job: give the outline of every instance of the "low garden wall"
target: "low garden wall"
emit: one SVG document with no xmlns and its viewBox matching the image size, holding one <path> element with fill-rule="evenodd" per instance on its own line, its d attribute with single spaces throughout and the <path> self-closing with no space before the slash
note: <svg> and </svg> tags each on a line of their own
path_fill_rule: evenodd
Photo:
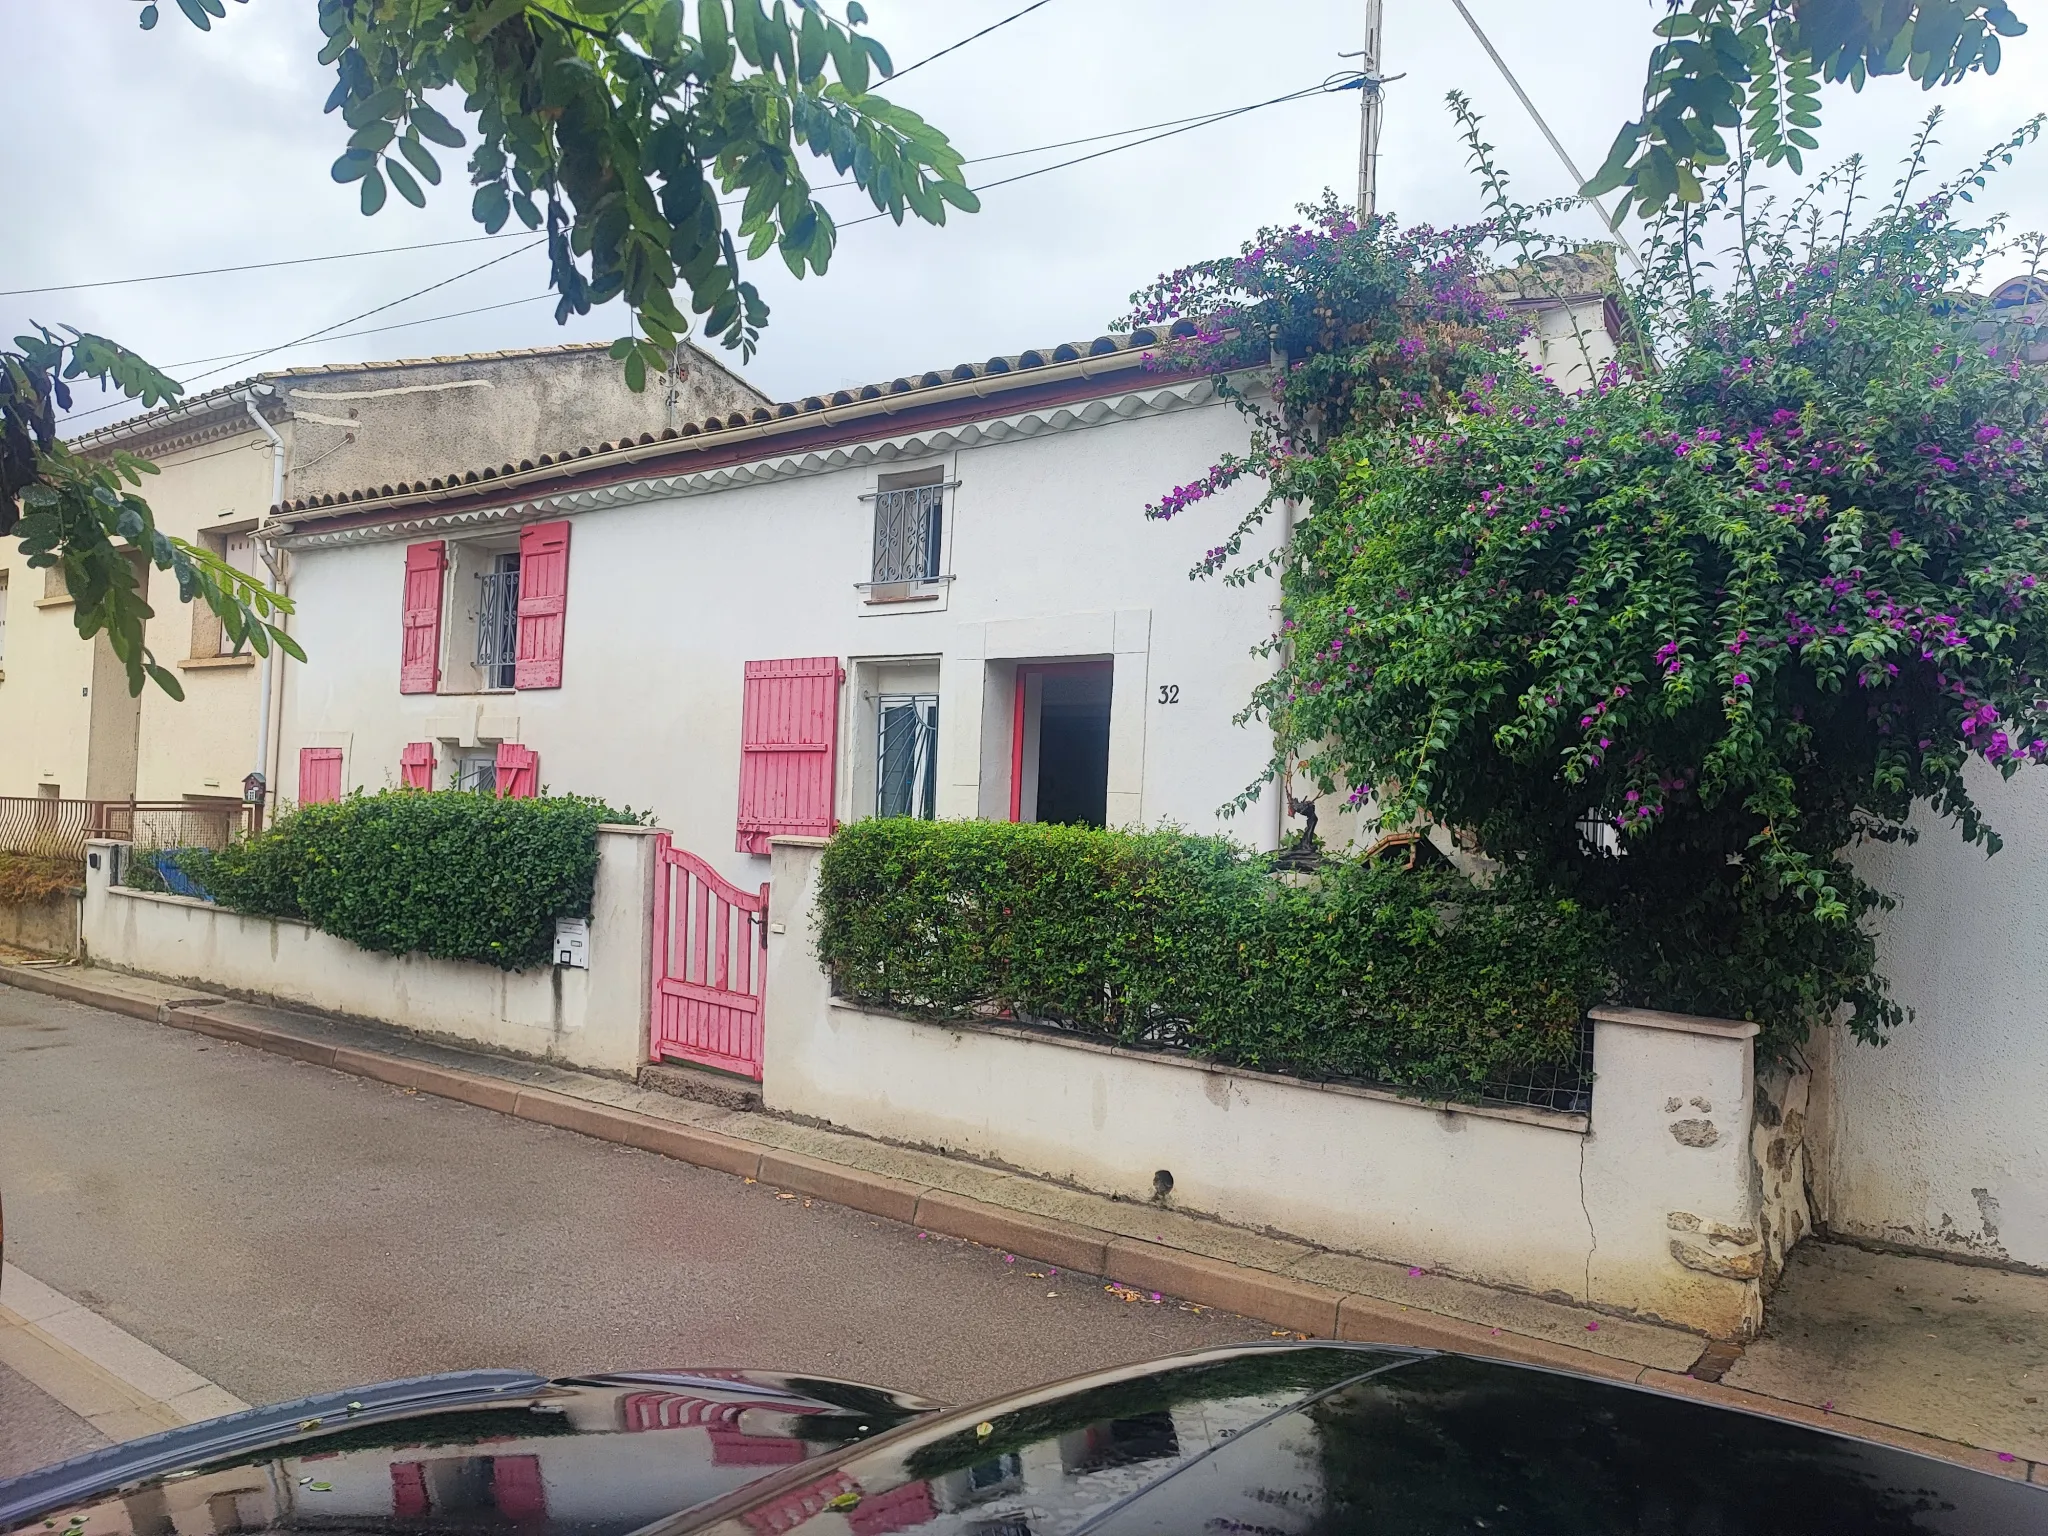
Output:
<svg viewBox="0 0 2048 1536">
<path fill-rule="evenodd" d="M 0 944 L 54 956 L 70 956 L 77 952 L 80 922 L 80 896 L 74 893 L 59 893 L 32 899 L 0 900 Z"/>
<path fill-rule="evenodd" d="M 268 1001 L 380 1022 L 427 1034 L 613 1073 L 634 1073 L 645 1060 L 655 832 L 645 827 L 604 827 L 597 832 L 599 855 L 586 970 L 553 965 L 506 971 L 480 963 L 367 950 L 294 919 L 244 915 L 192 898 L 127 888 L 116 882 L 126 844 L 92 842 L 82 920 L 83 944 L 92 963 Z"/>
<path fill-rule="evenodd" d="M 1132 1201 L 1154 1200 L 1161 1171 L 1171 1174 L 1171 1205 L 1344 1250 L 1679 1324 L 1718 1336 L 1746 1336 L 1761 1323 L 1764 1261 L 1753 1138 L 1752 1024 L 1625 1010 L 1595 1010 L 1596 1087 L 1589 1116 L 1485 1104 L 1430 1105 L 1369 1088 L 1311 1082 L 1035 1029 L 919 1020 L 835 999 L 815 946 L 821 841 L 780 838 L 774 842 L 763 1095 L 769 1107 L 883 1137 L 988 1159 Z"/>
<path fill-rule="evenodd" d="M 83 863 L 78 853 L 24 852 L 0 842 L 0 944 L 49 956 L 71 956 L 77 952 Z"/>
</svg>

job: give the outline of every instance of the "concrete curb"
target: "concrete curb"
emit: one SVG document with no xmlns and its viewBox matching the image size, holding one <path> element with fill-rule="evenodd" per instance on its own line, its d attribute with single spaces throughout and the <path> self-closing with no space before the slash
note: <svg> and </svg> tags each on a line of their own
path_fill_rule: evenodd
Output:
<svg viewBox="0 0 2048 1536">
<path fill-rule="evenodd" d="M 221 1039 L 733 1175 L 1084 1274 L 1265 1320 L 1304 1335 L 1426 1347 L 1593 1375 L 1817 1427 L 1932 1456 L 2024 1482 L 2048 1467 L 1895 1427 L 1478 1324 L 1010 1207 L 536 1087 L 357 1047 L 340 1046 L 209 1011 L 224 999 L 201 996 L 147 1000 L 141 993 L 0 965 L 0 981 Z"/>
<path fill-rule="evenodd" d="M 246 1409 L 250 1405 L 10 1263 L 0 1263 L 0 1359 L 35 1387 L 84 1420 L 109 1440 L 131 1439 Z"/>
</svg>

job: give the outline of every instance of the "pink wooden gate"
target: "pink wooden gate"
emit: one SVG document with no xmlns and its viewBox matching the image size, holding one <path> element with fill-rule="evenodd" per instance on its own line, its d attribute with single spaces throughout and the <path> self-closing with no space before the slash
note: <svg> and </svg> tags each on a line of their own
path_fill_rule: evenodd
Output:
<svg viewBox="0 0 2048 1536">
<path fill-rule="evenodd" d="M 669 833 L 658 835 L 654 923 L 654 977 L 649 1058 L 678 1057 L 759 1080 L 762 1075 L 762 1002 L 766 960 L 768 883 L 750 894 L 727 882 L 699 857 L 672 845 Z"/>
</svg>

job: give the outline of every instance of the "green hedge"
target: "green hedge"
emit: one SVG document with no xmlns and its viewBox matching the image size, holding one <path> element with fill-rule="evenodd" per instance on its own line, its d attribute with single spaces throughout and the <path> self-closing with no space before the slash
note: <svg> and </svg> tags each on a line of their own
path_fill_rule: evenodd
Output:
<svg viewBox="0 0 2048 1536">
<path fill-rule="evenodd" d="M 1242 1066 L 1320 1078 L 1373 1081 L 1456 1098 L 1576 1059 L 1581 1018 L 1609 987 L 1601 928 L 1575 905 L 1476 887 L 1452 870 L 1405 871 L 1393 862 L 1332 861 L 1312 879 L 1294 884 L 1274 876 L 1270 858 L 1250 855 L 1225 840 L 1161 832 L 1133 834 L 1063 826 L 893 820 L 858 822 L 836 835 L 821 864 L 819 950 L 842 996 L 938 1020 L 1013 1015 L 1135 1044 L 1169 1045 Z"/>
<path fill-rule="evenodd" d="M 177 854 L 179 864 L 219 905 L 249 914 L 300 919 L 366 949 L 480 962 L 509 970 L 549 963 L 557 918 L 589 916 L 598 862 L 597 826 L 642 818 L 576 795 L 504 800 L 487 792 L 398 790 L 301 807 L 261 834 L 218 852 L 190 848 Z"/>
</svg>

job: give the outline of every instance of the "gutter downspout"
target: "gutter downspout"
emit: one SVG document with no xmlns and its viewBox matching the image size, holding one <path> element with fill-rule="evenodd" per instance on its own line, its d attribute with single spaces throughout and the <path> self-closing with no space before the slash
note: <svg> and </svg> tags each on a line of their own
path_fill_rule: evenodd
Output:
<svg viewBox="0 0 2048 1536">
<path fill-rule="evenodd" d="M 272 788 L 269 775 L 273 697 L 273 666 L 277 653 L 274 645 L 266 649 L 260 672 L 260 722 L 256 771 L 263 776 L 266 798 Z M 248 416 L 270 441 L 272 456 L 272 485 L 270 506 L 273 510 L 281 505 L 285 466 L 285 446 L 281 437 L 259 410 L 253 392 L 244 402 Z M 267 570 L 266 589 L 275 596 L 279 586 L 279 575 L 274 551 L 267 540 L 259 538 L 255 544 Z"/>
</svg>

